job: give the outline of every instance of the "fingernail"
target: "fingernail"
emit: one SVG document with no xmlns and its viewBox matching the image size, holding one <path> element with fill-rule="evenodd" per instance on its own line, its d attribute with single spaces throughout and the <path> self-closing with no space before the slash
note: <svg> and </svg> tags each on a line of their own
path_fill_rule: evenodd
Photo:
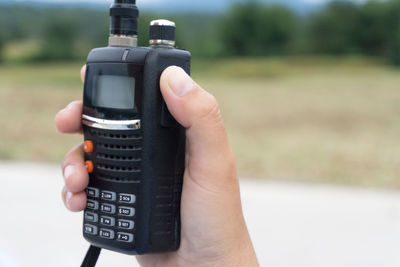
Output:
<svg viewBox="0 0 400 267">
<path fill-rule="evenodd" d="M 75 171 L 75 166 L 72 165 L 68 165 L 64 170 L 64 179 L 67 180 L 74 175 Z"/>
<path fill-rule="evenodd" d="M 182 97 L 184 96 L 194 89 L 194 83 L 190 76 L 182 69 L 178 69 L 174 74 L 175 75 L 171 75 L 168 82 L 170 87 L 174 92 L 177 96 Z"/>
<path fill-rule="evenodd" d="M 66 205 L 69 210 L 70 208 L 70 203 L 69 203 L 72 197 L 72 193 L 71 192 L 67 192 L 66 195 Z"/>
</svg>

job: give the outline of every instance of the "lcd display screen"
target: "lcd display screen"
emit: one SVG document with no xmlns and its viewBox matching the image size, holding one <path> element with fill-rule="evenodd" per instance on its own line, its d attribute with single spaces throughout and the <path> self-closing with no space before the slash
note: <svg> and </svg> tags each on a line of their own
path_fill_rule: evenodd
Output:
<svg viewBox="0 0 400 267">
<path fill-rule="evenodd" d="M 105 108 L 122 109 L 134 109 L 135 105 L 135 78 L 127 76 L 103 75 L 98 75 L 95 79 L 94 86 L 94 90 L 92 90 L 92 104 L 97 107 Z"/>
</svg>

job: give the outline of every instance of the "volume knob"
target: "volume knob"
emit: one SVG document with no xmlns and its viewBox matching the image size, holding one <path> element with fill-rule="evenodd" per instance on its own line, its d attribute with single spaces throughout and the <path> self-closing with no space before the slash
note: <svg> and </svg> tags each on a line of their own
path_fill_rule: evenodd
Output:
<svg viewBox="0 0 400 267">
<path fill-rule="evenodd" d="M 155 20 L 150 23 L 150 35 L 149 33 L 150 41 L 150 45 L 152 45 L 159 46 L 157 45 L 165 46 L 169 46 L 174 47 L 175 45 L 175 31 L 176 27 L 174 22 L 168 20 L 160 19 L 159 20 Z"/>
</svg>

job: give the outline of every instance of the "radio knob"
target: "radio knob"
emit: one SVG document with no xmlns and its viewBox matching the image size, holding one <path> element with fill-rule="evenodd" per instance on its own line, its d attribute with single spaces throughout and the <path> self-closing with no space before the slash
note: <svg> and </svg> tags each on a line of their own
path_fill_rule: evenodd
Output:
<svg viewBox="0 0 400 267">
<path fill-rule="evenodd" d="M 155 20 L 151 22 L 150 27 L 150 35 L 149 33 L 150 41 L 150 45 L 159 46 L 165 46 L 174 47 L 175 45 L 175 31 L 176 27 L 174 22 L 167 20 L 159 19 L 161 20 Z"/>
</svg>

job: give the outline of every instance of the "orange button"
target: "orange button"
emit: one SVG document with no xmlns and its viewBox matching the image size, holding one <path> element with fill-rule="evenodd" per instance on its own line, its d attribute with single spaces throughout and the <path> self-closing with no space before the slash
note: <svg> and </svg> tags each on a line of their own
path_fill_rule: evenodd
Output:
<svg viewBox="0 0 400 267">
<path fill-rule="evenodd" d="M 89 173 L 93 173 L 94 169 L 94 165 L 92 161 L 86 161 L 85 164 L 86 168 L 88 172 Z"/>
<path fill-rule="evenodd" d="M 84 142 L 84 151 L 87 153 L 92 153 L 94 150 L 94 145 L 92 141 L 88 140 Z"/>
</svg>

